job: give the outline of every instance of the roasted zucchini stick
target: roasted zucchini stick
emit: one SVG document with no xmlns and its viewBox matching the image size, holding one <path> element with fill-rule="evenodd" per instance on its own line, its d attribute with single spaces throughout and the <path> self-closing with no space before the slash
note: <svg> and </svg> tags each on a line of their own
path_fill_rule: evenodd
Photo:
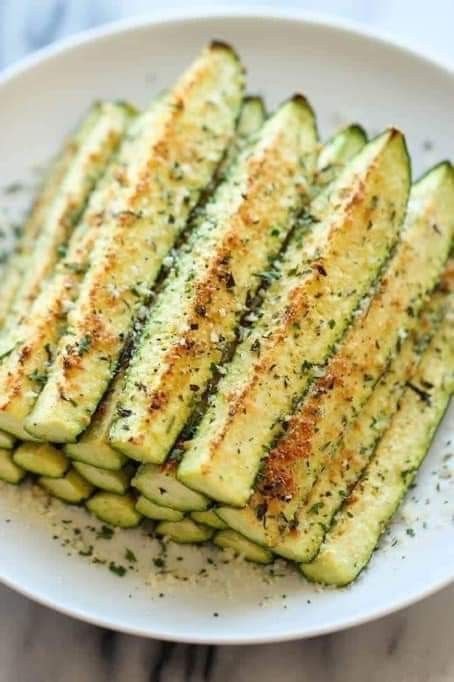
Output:
<svg viewBox="0 0 454 682">
<path fill-rule="evenodd" d="M 367 564 L 382 533 L 387 526 L 414 478 L 429 448 L 436 429 L 443 415 L 454 387 L 454 321 L 451 312 L 440 332 L 436 334 L 424 356 L 415 377 L 405 391 L 394 416 L 362 478 L 355 487 L 338 514 L 322 545 L 319 553 L 313 562 L 301 566 L 304 575 L 311 580 L 327 584 L 341 586 L 352 582 Z"/>
<path fill-rule="evenodd" d="M 213 539 L 213 543 L 220 548 L 232 550 L 236 554 L 245 558 L 245 559 L 254 563 L 265 564 L 270 564 L 273 560 L 273 555 L 271 551 L 252 542 L 238 533 L 230 529 L 221 530 L 214 535 Z"/>
<path fill-rule="evenodd" d="M 50 444 L 38 443 L 23 443 L 16 448 L 13 455 L 13 459 L 16 464 L 22 468 L 36 475 L 52 478 L 62 478 L 70 466 L 70 462 L 63 452 Z"/>
<path fill-rule="evenodd" d="M 40 228 L 26 257 L 21 259 L 20 272 L 20 282 L 12 301 L 4 325 L 0 339 L 0 354 L 5 354 L 12 348 L 17 340 L 17 322 L 29 315 L 29 307 L 39 292 L 46 278 L 52 271 L 97 181 L 105 170 L 106 166 L 117 147 L 124 130 L 124 107 L 109 102 L 96 104 L 82 128 L 78 149 L 61 181 L 58 192 L 48 208 Z"/>
<path fill-rule="evenodd" d="M 73 466 L 84 478 L 97 488 L 109 492 L 120 494 L 126 493 L 130 486 L 130 482 L 134 472 L 134 467 L 130 467 L 126 466 L 122 469 L 117 471 L 111 471 L 80 462 L 74 461 Z"/>
<path fill-rule="evenodd" d="M 219 185 L 189 243 L 187 252 L 180 256 L 176 268 L 154 305 L 129 366 L 124 387 L 118 405 L 118 413 L 110 432 L 110 441 L 114 448 L 139 461 L 163 463 L 178 435 L 199 401 L 227 347 L 234 342 L 236 328 L 249 295 L 254 293 L 261 281 L 257 274 L 263 272 L 277 253 L 306 197 L 312 178 L 317 139 L 313 114 L 303 98 L 297 96 L 282 106 L 265 124 L 250 147 L 246 147 L 224 182 Z"/>
<path fill-rule="evenodd" d="M 11 450 L 7 449 L 0 449 L 0 480 L 15 485 L 19 484 L 25 477 L 27 473 L 24 469 L 16 464 L 13 459 L 13 454 Z"/>
<path fill-rule="evenodd" d="M 69 457 L 98 467 L 115 470 L 120 469 L 127 457 L 111 447 L 108 440 L 108 434 L 112 420 L 116 413 L 116 407 L 120 397 L 124 380 L 124 372 L 123 368 L 117 371 L 109 389 L 98 406 L 87 429 L 83 433 L 76 443 L 67 444 L 65 449 Z M 258 131 L 265 118 L 265 111 L 263 101 L 258 97 L 245 97 L 241 111 L 234 140 L 230 146 L 219 168 L 213 181 L 213 192 L 215 187 L 221 180 L 229 167 L 251 136 Z M 203 206 L 196 210 L 197 215 L 191 220 L 198 220 L 198 216 L 203 212 Z"/>
<path fill-rule="evenodd" d="M 454 173 L 450 164 L 442 164 L 431 171 L 413 187 L 401 239 L 370 302 L 355 320 L 323 372 L 290 420 L 285 434 L 268 455 L 258 480 L 257 487 L 246 509 L 240 511 L 223 509 L 219 512 L 228 524 L 252 539 L 274 547 L 277 551 L 294 555 L 293 542 L 298 508 L 306 499 L 319 473 L 339 448 L 343 432 L 354 420 L 385 370 L 401 339 L 413 328 L 422 305 L 440 277 L 447 259 L 454 232 Z M 290 529 L 289 540 L 281 547 L 281 540 Z"/>
<path fill-rule="evenodd" d="M 0 424 L 13 434 L 24 439 L 32 439 L 25 430 L 23 424 L 47 378 L 47 373 L 54 354 L 56 345 L 65 325 L 67 311 L 77 298 L 78 291 L 99 231 L 102 217 L 114 200 L 120 186 L 119 178 L 124 167 L 134 159 L 137 153 L 137 141 L 145 114 L 129 131 L 128 135 L 97 186 L 90 196 L 87 207 L 70 237 L 65 254 L 56 265 L 54 273 L 48 279 L 30 308 L 26 306 L 15 326 L 15 346 L 0 366 Z M 108 110 L 112 117 L 113 135 L 117 138 L 125 131 L 133 114 L 131 108 L 124 104 L 111 104 Z"/>
<path fill-rule="evenodd" d="M 70 468 L 64 476 L 59 478 L 46 477 L 42 476 L 37 481 L 39 486 L 52 496 L 70 504 L 79 504 L 89 498 L 94 491 L 94 487 L 87 481 L 74 469 Z"/>
<path fill-rule="evenodd" d="M 201 544 L 211 539 L 215 531 L 210 527 L 199 524 L 187 517 L 182 520 L 174 522 L 170 521 L 163 521 L 157 524 L 155 531 L 157 535 L 164 536 L 180 544 Z"/>
<path fill-rule="evenodd" d="M 311 189 L 313 196 L 320 195 L 317 201 L 318 210 L 323 214 L 323 207 L 328 205 L 331 185 L 319 184 L 320 174 L 320 169 L 330 167 L 333 180 L 338 176 L 346 165 L 361 149 L 360 139 L 362 139 L 358 133 L 359 126 L 353 125 L 342 130 L 334 137 L 330 139 L 322 149 L 317 162 L 317 168 L 316 183 Z M 140 485 L 145 494 L 152 494 L 157 503 L 162 503 L 159 492 L 161 475 L 165 470 L 166 480 L 166 504 L 175 509 L 190 510 L 187 494 L 188 489 L 178 482 L 170 484 L 169 479 L 176 477 L 176 460 L 164 464 L 163 470 L 154 466 L 143 468 L 140 475 Z M 196 499 L 198 506 L 192 509 L 206 508 L 209 504 L 207 499 L 199 494 Z M 199 507 L 202 500 L 205 507 Z M 324 157 L 321 163 L 319 157 Z M 364 139 L 362 146 L 366 143 Z"/>
<path fill-rule="evenodd" d="M 3 324 L 10 306 L 21 280 L 21 274 L 25 266 L 26 260 L 30 255 L 47 213 L 52 205 L 60 189 L 61 184 L 74 158 L 85 135 L 87 126 L 91 127 L 93 112 L 92 110 L 89 115 L 72 135 L 66 139 L 62 149 L 57 156 L 51 163 L 28 216 L 23 226 L 22 231 L 8 262 L 5 270 L 2 274 L 2 282 L 0 302 L 0 328 Z"/>
<path fill-rule="evenodd" d="M 290 244 L 280 270 L 281 276 L 268 289 L 260 320 L 237 349 L 226 376 L 219 384 L 215 397 L 204 416 L 195 437 L 189 444 L 178 470 L 178 477 L 184 483 L 216 500 L 241 507 L 248 501 L 260 462 L 271 442 L 278 434 L 295 401 L 308 389 L 315 368 L 323 364 L 349 325 L 353 312 L 378 276 L 398 237 L 406 206 L 410 181 L 409 160 L 403 136 L 397 130 L 389 130 L 367 145 L 341 175 L 329 197 L 326 216 L 303 241 L 297 240 Z"/>
<path fill-rule="evenodd" d="M 122 188 L 104 219 L 99 237 L 96 242 L 90 266 L 83 280 L 78 300 L 68 316 L 68 332 L 62 338 L 46 384 L 25 426 L 33 436 L 56 442 L 72 442 L 86 428 L 115 370 L 130 327 L 158 274 L 163 261 L 183 228 L 191 210 L 210 181 L 234 133 L 235 121 L 239 112 L 244 88 L 243 68 L 233 50 L 224 44 L 212 43 L 185 73 L 174 88 L 157 102 L 141 142 L 141 149 L 134 164 L 124 170 Z"/>
<path fill-rule="evenodd" d="M 100 520 L 111 525 L 123 528 L 130 528 L 138 526 L 142 519 L 142 515 L 136 508 L 136 502 L 134 497 L 130 495 L 118 494 L 110 492 L 98 492 L 86 502 L 86 508 Z"/>
<path fill-rule="evenodd" d="M 144 496 L 140 495 L 136 504 L 136 510 L 144 516 L 150 519 L 158 521 L 181 521 L 184 517 L 183 513 L 166 507 L 163 507 L 149 500 Z"/>
</svg>

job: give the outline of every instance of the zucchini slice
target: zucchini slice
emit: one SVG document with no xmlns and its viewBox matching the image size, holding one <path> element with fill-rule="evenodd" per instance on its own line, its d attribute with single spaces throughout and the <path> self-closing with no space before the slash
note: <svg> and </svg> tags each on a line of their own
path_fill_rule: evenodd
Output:
<svg viewBox="0 0 454 682">
<path fill-rule="evenodd" d="M 259 321 L 238 347 L 225 378 L 220 381 L 217 392 L 202 420 L 195 436 L 189 443 L 178 471 L 178 477 L 185 484 L 219 501 L 235 506 L 244 506 L 248 500 L 257 471 L 270 443 L 278 434 L 295 401 L 307 390 L 314 370 L 324 363 L 348 326 L 354 312 L 383 267 L 398 237 L 406 206 L 410 181 L 409 160 L 403 135 L 395 130 L 388 130 L 366 146 L 342 173 L 329 196 L 325 216 L 303 240 L 292 241 L 281 264 L 281 277 L 273 282 L 267 292 Z"/>
<path fill-rule="evenodd" d="M 98 492 L 86 502 L 86 508 L 100 520 L 113 526 L 124 528 L 132 528 L 138 526 L 142 519 L 142 515 L 136 508 L 136 503 L 135 498 L 130 495 L 122 495 L 109 492 Z"/>
<path fill-rule="evenodd" d="M 23 468 L 19 466 L 14 462 L 11 449 L 0 449 L 0 480 L 10 484 L 17 485 L 24 479 L 27 473 Z"/>
<path fill-rule="evenodd" d="M 124 372 L 123 368 L 117 371 L 107 392 L 98 406 L 87 429 L 83 433 L 75 444 L 67 444 L 65 449 L 69 457 L 96 466 L 103 468 L 116 470 L 121 468 L 126 460 L 126 456 L 111 447 L 108 440 L 110 425 L 115 414 L 124 381 Z M 245 97 L 241 111 L 234 140 L 229 147 L 213 182 L 213 191 L 231 164 L 244 146 L 249 137 L 257 131 L 263 123 L 265 116 L 264 104 L 260 97 Z"/>
<path fill-rule="evenodd" d="M 450 164 L 440 164 L 413 187 L 401 239 L 370 302 L 353 323 L 326 367 L 288 423 L 287 432 L 270 452 L 261 471 L 256 489 L 246 509 L 240 511 L 221 509 L 218 514 L 230 525 L 255 541 L 259 541 L 288 556 L 294 556 L 293 540 L 298 507 L 305 501 L 318 475 L 339 447 L 344 430 L 354 421 L 395 353 L 401 339 L 414 327 L 422 304 L 440 277 L 448 256 L 454 229 L 454 172 Z M 282 537 L 290 531 L 289 541 L 282 544 Z"/>
<path fill-rule="evenodd" d="M 57 479 L 63 477 L 69 467 L 70 463 L 62 451 L 49 444 L 22 443 L 14 452 L 13 459 L 17 465 L 31 473 L 41 476 Z"/>
<path fill-rule="evenodd" d="M 157 299 L 129 365 L 117 415 L 109 432 L 112 446 L 137 461 L 163 463 L 181 430 L 197 405 L 228 345 L 233 343 L 240 316 L 250 295 L 254 293 L 261 281 L 256 274 L 265 271 L 270 260 L 275 258 L 307 194 L 304 188 L 311 182 L 317 141 L 313 114 L 303 97 L 297 96 L 283 105 L 265 124 L 250 147 L 246 147 L 222 184 L 217 188 L 188 244 L 188 250 L 179 257 L 176 269 Z"/>
<path fill-rule="evenodd" d="M 79 147 L 62 180 L 58 191 L 46 214 L 27 256 L 20 267 L 20 283 L 14 296 L 4 323 L 0 340 L 0 354 L 3 355 L 12 349 L 17 340 L 16 330 L 17 322 L 30 314 L 29 307 L 39 292 L 45 280 L 53 269 L 93 189 L 118 145 L 124 130 L 124 106 L 107 102 L 96 104 L 83 127 Z"/>
<path fill-rule="evenodd" d="M 62 478 L 40 477 L 38 480 L 38 485 L 51 495 L 61 500 L 70 504 L 79 504 L 89 498 L 94 491 L 94 487 L 87 481 L 76 471 L 71 467 L 66 474 Z"/>
<path fill-rule="evenodd" d="M 218 531 L 213 538 L 213 543 L 220 548 L 233 550 L 237 554 L 254 563 L 265 564 L 270 564 L 273 560 L 273 555 L 271 551 L 252 542 L 238 533 L 230 529 Z"/>
<path fill-rule="evenodd" d="M 184 518 L 184 514 L 181 512 L 167 507 L 163 507 L 153 502 L 142 495 L 140 495 L 136 504 L 136 510 L 144 516 L 150 519 L 158 521 L 179 521 Z"/>
<path fill-rule="evenodd" d="M 214 510 L 210 509 L 205 511 L 195 511 L 190 514 L 191 518 L 198 523 L 200 523 L 219 530 L 227 529 L 227 524 L 218 516 Z"/>
<path fill-rule="evenodd" d="M 72 442 L 87 426 L 115 371 L 119 357 L 134 319 L 141 310 L 164 260 L 183 229 L 188 217 L 214 173 L 234 133 L 244 89 L 244 73 L 238 58 L 230 47 L 214 42 L 200 56 L 172 89 L 156 102 L 138 148 L 137 159 L 123 172 L 123 185 L 102 224 L 89 267 L 81 286 L 78 299 L 68 316 L 68 332 L 60 339 L 55 360 L 50 370 L 47 382 L 26 422 L 26 427 L 33 436 L 56 442 Z"/>
<path fill-rule="evenodd" d="M 100 217 L 110 206 L 119 190 L 119 172 L 136 157 L 137 151 L 134 141 L 139 133 L 141 120 L 131 126 L 126 139 L 108 167 L 104 175 L 90 196 L 87 207 L 71 235 L 64 255 L 57 264 L 52 275 L 46 282 L 32 305 L 15 325 L 15 347 L 0 366 L 0 391 L 1 399 L 0 421 L 8 431 L 25 440 L 30 440 L 31 436 L 25 431 L 23 423 L 33 406 L 39 393 L 46 381 L 49 368 L 59 338 L 62 334 L 68 310 L 75 300 L 95 242 L 100 229 Z M 124 132 L 132 116 L 131 108 L 124 104 L 115 104 L 110 107 L 115 114 L 116 136 Z"/>
<path fill-rule="evenodd" d="M 330 163 L 335 180 L 346 165 L 360 151 L 361 147 L 359 144 L 356 126 L 351 126 L 337 133 L 341 140 L 337 140 L 337 136 L 331 139 L 322 150 L 324 159 L 324 165 Z M 331 185 L 325 187 L 317 184 L 312 188 L 312 193 L 320 195 L 317 201 L 317 207 L 321 214 L 323 214 L 324 206 L 322 202 L 328 203 Z M 166 503 L 171 507 L 179 508 L 180 495 L 182 491 L 181 486 L 172 486 L 166 485 Z M 147 471 L 147 477 L 148 485 L 152 486 L 151 479 L 155 476 L 159 477 L 162 471 L 156 467 L 150 467 Z M 170 466 L 165 466 L 167 477 L 172 476 L 175 480 L 176 469 L 175 465 Z M 186 502 L 183 510 L 186 511 L 190 510 Z M 208 507 L 210 503 L 207 499 L 204 507 Z M 200 497 L 198 497 L 196 502 L 200 503 Z M 354 140 L 350 140 L 350 136 L 353 136 Z M 106 429 L 108 424 L 106 419 Z"/>
<path fill-rule="evenodd" d="M 211 539 L 214 533 L 214 529 L 208 527 L 201 524 L 198 524 L 189 518 L 184 518 L 183 520 L 175 522 L 167 521 L 160 522 L 156 527 L 155 531 L 157 535 L 164 536 L 180 544 L 201 544 Z"/>
<path fill-rule="evenodd" d="M 0 298 L 0 328 L 3 324 L 21 280 L 21 273 L 25 265 L 26 258 L 30 255 L 47 213 L 58 193 L 62 182 L 79 148 L 81 142 L 85 136 L 88 128 L 92 126 L 92 119 L 95 114 L 92 109 L 89 114 L 77 129 L 65 141 L 62 149 L 51 163 L 28 216 L 23 226 L 22 231 L 8 262 L 5 270 L 2 274 L 2 294 Z"/>
<path fill-rule="evenodd" d="M 133 472 L 129 467 L 125 467 L 121 470 L 117 471 L 111 471 L 80 462 L 74 461 L 73 466 L 84 478 L 97 488 L 110 492 L 120 494 L 125 494 L 129 487 Z"/>
<path fill-rule="evenodd" d="M 152 464 L 141 465 L 132 481 L 132 485 L 143 495 L 157 504 L 181 511 L 205 511 L 209 505 L 209 500 L 204 496 L 197 492 L 190 489 L 177 480 L 175 476 L 176 463 L 170 462 L 164 466 L 160 466 Z"/>
<path fill-rule="evenodd" d="M 343 586 L 353 581 L 367 564 L 378 541 L 412 482 L 429 448 L 434 434 L 448 404 L 450 395 L 454 388 L 454 323 L 451 315 L 431 343 L 411 384 L 407 387 L 399 404 L 401 408 L 395 414 L 362 478 L 353 489 L 351 494 L 342 507 L 326 537 L 316 558 L 310 563 L 300 565 L 303 574 L 311 580 L 330 585 Z"/>
</svg>

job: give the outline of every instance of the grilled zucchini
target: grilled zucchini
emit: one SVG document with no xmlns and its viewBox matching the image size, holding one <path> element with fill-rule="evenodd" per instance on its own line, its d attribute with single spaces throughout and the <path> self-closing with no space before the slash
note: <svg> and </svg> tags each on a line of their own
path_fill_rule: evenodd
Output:
<svg viewBox="0 0 454 682">
<path fill-rule="evenodd" d="M 448 404 L 450 395 L 454 388 L 454 323 L 451 315 L 431 343 L 423 358 L 417 373 L 399 403 L 400 408 L 395 414 L 362 478 L 354 488 L 336 517 L 314 561 L 300 566 L 303 573 L 308 579 L 327 584 L 341 586 L 348 584 L 354 580 L 367 564 L 377 543 L 413 480 L 430 446 L 431 440 Z"/>
<path fill-rule="evenodd" d="M 0 298 L 0 328 L 3 324 L 10 306 L 20 283 L 22 271 L 25 267 L 27 257 L 29 257 L 46 216 L 58 193 L 62 182 L 87 132 L 87 129 L 91 127 L 94 114 L 93 109 L 75 132 L 68 137 L 57 157 L 52 162 L 45 176 L 44 180 L 23 227 L 22 232 L 8 262 L 5 270 L 2 274 L 2 294 Z"/>
<path fill-rule="evenodd" d="M 190 514 L 191 518 L 198 523 L 200 523 L 219 530 L 227 529 L 227 524 L 218 516 L 214 510 L 209 509 L 205 511 L 195 511 Z"/>
<path fill-rule="evenodd" d="M 87 481 L 76 471 L 71 467 L 66 474 L 62 478 L 40 477 L 37 482 L 41 487 L 52 496 L 70 504 L 79 504 L 89 498 L 94 491 L 94 487 Z"/>
<path fill-rule="evenodd" d="M 71 464 L 62 451 L 49 444 L 22 443 L 14 452 L 13 457 L 15 464 L 28 471 L 34 474 L 51 478 L 62 478 Z"/>
<path fill-rule="evenodd" d="M 118 145 L 124 130 L 124 106 L 105 102 L 96 105 L 82 129 L 79 147 L 62 180 L 57 194 L 47 210 L 43 221 L 26 257 L 21 259 L 20 274 L 20 283 L 11 303 L 0 338 L 0 354 L 3 355 L 12 349 L 17 339 L 16 332 L 17 321 L 29 316 L 29 307 L 38 293 L 46 278 L 51 272 L 98 179 L 103 173 L 107 164 Z"/>
<path fill-rule="evenodd" d="M 124 170 L 123 185 L 103 222 L 100 235 L 96 241 L 90 266 L 84 278 L 76 304 L 68 316 L 68 333 L 63 336 L 47 382 L 25 426 L 34 437 L 57 442 L 72 442 L 86 428 L 116 368 L 118 359 L 133 321 L 157 276 L 162 263 L 184 226 L 189 215 L 212 176 L 234 134 L 235 121 L 240 108 L 244 86 L 243 68 L 233 50 L 224 44 L 213 43 L 194 63 L 173 89 L 157 102 L 135 163 Z"/>
<path fill-rule="evenodd" d="M 351 126 L 341 131 L 322 148 L 323 160 L 322 164 L 318 161 L 318 169 L 330 167 L 333 180 L 337 177 L 345 166 L 361 149 L 360 141 L 361 137 L 358 133 L 358 126 Z M 322 215 L 329 200 L 331 185 L 319 184 L 320 174 L 318 172 L 316 183 L 311 189 L 313 195 L 320 195 L 317 201 L 317 208 Z M 181 485 L 166 485 L 166 504 L 180 510 L 180 494 L 185 490 Z M 148 467 L 146 473 L 147 487 L 158 491 L 161 472 L 158 467 Z M 167 481 L 170 476 L 175 477 L 175 463 L 170 466 L 165 466 Z M 188 501 L 185 497 L 182 510 L 189 510 Z M 201 497 L 198 497 L 196 502 L 200 503 Z M 153 481 L 156 476 L 158 480 L 155 484 Z M 205 506 L 209 506 L 208 499 Z M 105 420 L 107 427 L 109 421 Z M 303 218 L 307 218 L 305 212 Z"/>
<path fill-rule="evenodd" d="M 233 550 L 235 554 L 239 555 L 254 563 L 265 564 L 270 564 L 273 560 L 273 554 L 269 550 L 254 543 L 242 536 L 238 533 L 230 529 L 226 529 L 216 533 L 213 538 L 213 543 L 220 548 L 225 549 Z"/>
<path fill-rule="evenodd" d="M 143 116 L 130 130 L 118 153 L 90 196 L 87 207 L 69 239 L 65 254 L 57 264 L 54 273 L 46 282 L 30 308 L 26 306 L 14 328 L 15 346 L 0 366 L 0 422 L 8 431 L 25 440 L 31 440 L 30 436 L 25 430 L 23 424 L 47 378 L 47 373 L 54 354 L 56 345 L 65 325 L 67 311 L 74 302 L 100 228 L 101 218 L 114 199 L 120 186 L 119 179 L 122 169 L 137 155 L 137 141 L 143 121 Z M 115 138 L 124 132 L 133 114 L 129 106 L 122 104 L 109 105 L 109 112 L 115 115 Z"/>
<path fill-rule="evenodd" d="M 84 478 L 97 488 L 110 492 L 120 494 L 124 494 L 128 490 L 133 473 L 132 468 L 125 467 L 118 471 L 111 471 L 80 462 L 74 461 L 73 466 Z"/>
<path fill-rule="evenodd" d="M 153 520 L 162 521 L 181 521 L 184 517 L 182 512 L 165 507 L 156 504 L 142 495 L 138 499 L 136 505 L 136 510 L 144 516 Z"/>
<path fill-rule="evenodd" d="M 130 495 L 122 495 L 109 492 L 98 492 L 89 499 L 86 503 L 86 508 L 100 520 L 113 526 L 124 528 L 132 528 L 138 526 L 142 519 L 142 515 L 136 508 L 136 503 L 135 498 Z"/>
<path fill-rule="evenodd" d="M 178 477 L 183 483 L 219 501 L 242 507 L 247 501 L 262 458 L 272 439 L 276 437 L 293 404 L 307 389 L 315 368 L 323 364 L 347 327 L 354 311 L 378 275 L 397 239 L 405 210 L 410 182 L 409 161 L 403 136 L 397 130 L 389 130 L 367 145 L 342 173 L 329 197 L 325 219 L 318 223 L 304 240 L 291 243 L 281 265 L 281 276 L 268 289 L 260 320 L 237 349 L 226 376 L 220 383 L 214 400 L 207 410 L 194 438 L 189 444 L 178 470 Z"/>
<path fill-rule="evenodd" d="M 322 148 L 318 157 L 314 185 L 316 194 L 331 184 L 343 169 L 346 160 L 352 159 L 361 151 L 367 142 L 367 136 L 363 128 L 357 124 L 352 124 L 334 135 Z"/>
<path fill-rule="evenodd" d="M 227 523 L 255 541 L 261 541 L 287 556 L 295 556 L 292 538 L 297 535 L 295 514 L 308 495 L 318 475 L 340 446 L 343 432 L 354 420 L 385 370 L 401 339 L 413 328 L 424 301 L 440 277 L 447 258 L 454 233 L 454 172 L 450 164 L 442 164 L 431 171 L 413 187 L 401 240 L 369 305 L 353 323 L 325 369 L 289 422 L 286 433 L 269 454 L 259 477 L 257 488 L 246 509 L 239 511 L 223 509 L 218 512 Z M 290 537 L 281 545 L 282 537 L 290 530 Z"/>
<path fill-rule="evenodd" d="M 116 405 L 119 400 L 124 380 L 124 370 L 119 368 L 106 394 L 98 406 L 87 429 L 83 433 L 76 443 L 66 445 L 66 453 L 74 459 L 103 468 L 117 470 L 122 466 L 126 459 L 124 455 L 110 446 L 108 439 L 108 434 L 112 420 L 116 412 Z M 217 172 L 213 182 L 213 190 L 223 177 L 229 167 L 246 143 L 251 135 L 257 131 L 263 123 L 265 116 L 264 104 L 260 97 L 245 97 L 241 111 L 234 140 L 230 146 Z M 200 207 L 194 219 L 197 220 L 204 207 Z"/>
<path fill-rule="evenodd" d="M 27 473 L 23 468 L 19 466 L 14 462 L 11 450 L 5 449 L 0 449 L 0 480 L 15 485 L 19 484 L 25 477 Z"/>
<path fill-rule="evenodd" d="M 246 148 L 224 182 L 219 185 L 189 243 L 188 251 L 181 255 L 173 275 L 156 301 L 129 366 L 125 384 L 118 405 L 118 413 L 110 432 L 110 441 L 114 448 L 139 461 L 159 463 L 164 461 L 177 436 L 199 401 L 228 345 L 234 342 L 236 328 L 248 296 L 255 291 L 260 281 L 256 274 L 266 269 L 270 259 L 275 257 L 307 193 L 307 180 L 311 183 L 317 138 L 312 111 L 300 96 L 284 104 L 266 123 L 251 146 Z"/>
<path fill-rule="evenodd" d="M 198 492 L 192 490 L 177 480 L 175 475 L 176 463 L 172 461 L 163 466 L 151 464 L 146 464 L 141 466 L 132 481 L 132 485 L 137 488 L 139 492 L 150 500 L 162 506 L 166 506 L 179 511 L 205 511 L 209 505 L 209 500 Z"/>
<path fill-rule="evenodd" d="M 157 535 L 164 536 L 180 544 L 201 544 L 211 539 L 214 533 L 214 529 L 208 527 L 201 524 L 198 524 L 189 518 L 184 518 L 183 520 L 174 522 L 168 521 L 161 521 L 156 527 L 155 531 Z"/>
</svg>

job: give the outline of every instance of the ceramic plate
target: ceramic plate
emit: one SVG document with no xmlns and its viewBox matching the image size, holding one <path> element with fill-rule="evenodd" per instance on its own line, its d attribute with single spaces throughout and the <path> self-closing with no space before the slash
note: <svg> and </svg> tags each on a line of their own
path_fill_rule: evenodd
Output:
<svg viewBox="0 0 454 682">
<path fill-rule="evenodd" d="M 82 619 L 127 632 L 165 639 L 195 642 L 240 643 L 275 641 L 331 632 L 389 613 L 435 591 L 452 580 L 454 567 L 454 531 L 447 455 L 454 450 L 451 444 L 454 411 L 450 410 L 404 508 L 367 569 L 351 588 L 340 590 L 319 590 L 305 582 L 294 570 L 278 565 L 264 570 L 236 561 L 225 563 L 217 551 L 170 547 L 163 562 L 161 546 L 149 537 L 147 528 L 117 533 L 110 539 L 82 510 L 69 510 L 57 503 L 49 507 L 31 491 L 2 487 L 0 497 L 0 578 L 8 585 L 49 606 Z M 250 91 L 264 94 L 270 108 L 296 90 L 304 91 L 316 109 L 322 137 L 347 121 L 361 121 L 371 134 L 392 123 L 402 128 L 408 136 L 415 177 L 437 159 L 454 156 L 454 75 L 446 68 L 392 43 L 346 26 L 301 16 L 278 14 L 268 9 L 258 13 L 169 16 L 115 26 L 92 32 L 45 51 L 7 72 L 0 81 L 0 187 L 27 175 L 31 167 L 46 160 L 92 100 L 102 98 L 126 98 L 144 106 L 154 94 L 171 83 L 205 43 L 214 37 L 234 43 L 247 66 Z M 174 567 L 173 576 L 166 575 L 165 567 Z"/>
</svg>

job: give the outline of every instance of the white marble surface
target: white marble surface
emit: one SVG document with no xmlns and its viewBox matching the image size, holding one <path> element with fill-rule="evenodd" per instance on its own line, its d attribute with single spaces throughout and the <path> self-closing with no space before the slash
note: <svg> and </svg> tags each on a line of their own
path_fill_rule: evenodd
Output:
<svg viewBox="0 0 454 682">
<path fill-rule="evenodd" d="M 4 587 L 0 587 L 0 682 L 113 682 L 121 680 L 163 682 L 211 680 L 216 682 L 260 680 L 264 682 L 307 680 L 318 682 L 430 682 L 452 682 L 454 678 L 454 586 L 411 608 L 371 624 L 337 634 L 306 641 L 258 647 L 209 647 L 167 644 L 118 634 L 78 622 L 37 605 Z M 157 8 L 161 1 L 151 0 L 0 0 L 0 69 L 31 51 L 61 37 L 93 25 L 130 15 L 141 15 Z M 296 6 L 356 20 L 385 31 L 454 63 L 454 45 L 452 38 L 454 7 L 452 0 L 382 0 L 375 2 L 363 0 L 274 0 L 275 4 Z M 164 4 L 184 6 L 184 1 Z M 247 3 L 231 0 L 228 5 Z"/>
</svg>

